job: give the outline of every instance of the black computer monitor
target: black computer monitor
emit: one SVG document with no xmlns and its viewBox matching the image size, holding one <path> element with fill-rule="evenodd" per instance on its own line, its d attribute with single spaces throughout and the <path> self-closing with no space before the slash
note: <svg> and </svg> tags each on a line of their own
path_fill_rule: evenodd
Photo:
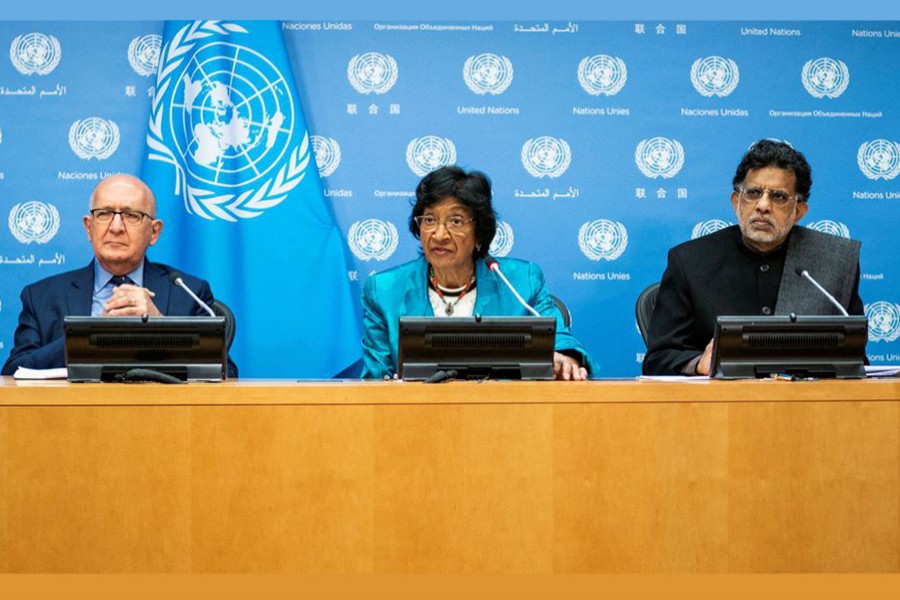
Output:
<svg viewBox="0 0 900 600">
<path fill-rule="evenodd" d="M 723 379 L 758 378 L 781 374 L 802 378 L 865 378 L 865 349 L 868 333 L 866 316 L 722 316 L 718 317 L 714 341 L 711 373 L 713 377 Z"/>
<path fill-rule="evenodd" d="M 220 381 L 226 378 L 227 358 L 224 317 L 95 317 L 69 316 L 64 319 L 66 367 L 68 380 L 80 382 L 120 381 L 125 374 L 135 369 L 143 369 L 166 374 L 183 381 Z"/>
<path fill-rule="evenodd" d="M 405 380 L 426 380 L 439 371 L 455 371 L 458 379 L 494 379 L 553 380 L 553 359 L 555 344 L 556 319 L 551 317 L 465 317 L 461 318 L 401 317 L 399 329 L 399 377 Z"/>
</svg>

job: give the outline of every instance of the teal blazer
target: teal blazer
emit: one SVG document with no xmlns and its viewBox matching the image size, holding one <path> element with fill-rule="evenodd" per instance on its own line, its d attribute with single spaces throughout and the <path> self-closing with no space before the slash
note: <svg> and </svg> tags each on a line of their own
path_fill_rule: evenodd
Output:
<svg viewBox="0 0 900 600">
<path fill-rule="evenodd" d="M 370 276 L 366 282 L 363 294 L 363 378 L 376 378 L 393 377 L 398 370 L 399 318 L 403 316 L 435 316 L 427 294 L 428 264 L 423 255 L 417 259 Z M 536 264 L 519 259 L 498 259 L 502 271 L 522 297 L 542 315 L 555 317 L 557 321 L 556 350 L 574 352 L 581 355 L 581 364 L 589 370 L 589 376 L 596 377 L 599 368 L 588 356 L 580 341 L 569 332 L 546 287 L 542 271 Z M 485 316 L 525 316 L 530 314 L 519 302 L 499 277 L 488 269 L 483 260 L 477 260 L 476 265 L 477 294 L 474 312 Z"/>
</svg>

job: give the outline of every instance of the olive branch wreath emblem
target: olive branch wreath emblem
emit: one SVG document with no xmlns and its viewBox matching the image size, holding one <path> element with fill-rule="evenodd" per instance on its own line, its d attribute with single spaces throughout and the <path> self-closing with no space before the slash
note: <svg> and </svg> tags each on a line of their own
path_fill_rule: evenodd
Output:
<svg viewBox="0 0 900 600">
<path fill-rule="evenodd" d="M 239 193 L 220 193 L 190 185 L 185 170 L 164 140 L 163 131 L 163 117 L 166 112 L 163 99 L 178 80 L 179 68 L 183 65 L 198 42 L 213 35 L 225 36 L 237 33 L 248 33 L 246 29 L 234 23 L 219 21 L 195 21 L 179 30 L 161 50 L 156 89 L 152 102 L 147 139 L 149 158 L 173 165 L 176 172 L 175 193 L 183 195 L 187 212 L 211 220 L 217 218 L 231 222 L 259 216 L 266 210 L 281 203 L 290 191 L 304 179 L 311 156 L 311 149 L 308 132 L 304 132 L 303 139 L 299 146 L 291 150 L 288 159 L 275 176 L 255 187 Z"/>
</svg>

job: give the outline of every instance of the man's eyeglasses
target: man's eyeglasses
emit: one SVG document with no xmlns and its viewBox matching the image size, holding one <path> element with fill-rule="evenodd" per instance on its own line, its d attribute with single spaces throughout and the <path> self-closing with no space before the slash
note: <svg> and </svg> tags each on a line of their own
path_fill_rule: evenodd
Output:
<svg viewBox="0 0 900 600">
<path fill-rule="evenodd" d="M 424 215 L 413 218 L 421 232 L 434 232 L 442 222 L 448 231 L 456 233 L 463 231 L 468 223 L 475 221 L 475 218 L 467 218 L 460 216 L 452 216 L 444 220 L 440 220 L 431 215 Z"/>
<path fill-rule="evenodd" d="M 124 224 L 128 226 L 136 226 L 142 223 L 144 218 L 155 219 L 150 215 L 141 211 L 129 210 L 119 211 L 107 209 L 91 209 L 90 212 L 93 219 L 97 222 L 103 224 L 111 223 L 116 215 L 120 215 Z"/>
<path fill-rule="evenodd" d="M 780 190 L 772 190 L 768 188 L 754 187 L 745 187 L 741 186 L 736 189 L 740 196 L 741 200 L 747 203 L 755 203 L 761 200 L 767 193 L 770 202 L 774 205 L 779 207 L 783 207 L 787 205 L 795 199 L 802 200 L 802 195 L 798 194 L 792 195 Z"/>
</svg>

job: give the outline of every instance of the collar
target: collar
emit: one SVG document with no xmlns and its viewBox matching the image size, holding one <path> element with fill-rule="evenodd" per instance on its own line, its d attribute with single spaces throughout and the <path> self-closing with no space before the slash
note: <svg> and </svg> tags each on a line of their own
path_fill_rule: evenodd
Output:
<svg viewBox="0 0 900 600">
<path fill-rule="evenodd" d="M 490 315 L 515 314 L 518 304 L 513 295 L 501 293 L 501 286 L 505 287 L 496 274 L 490 271 L 483 260 L 476 260 L 475 276 L 478 292 L 476 299 L 474 314 Z M 422 253 L 414 262 L 414 267 L 410 270 L 409 277 L 405 285 L 406 293 L 399 309 L 401 315 L 408 316 L 433 316 L 432 308 L 428 295 L 428 276 L 429 264 Z M 502 267 L 506 267 L 502 259 L 498 259 Z"/>
<path fill-rule="evenodd" d="M 93 272 L 94 276 L 93 293 L 95 294 L 108 285 L 110 280 L 114 275 L 101 266 L 98 260 L 93 259 Z M 128 277 L 138 286 L 143 287 L 144 279 L 144 261 L 141 261 L 137 268 L 130 272 L 124 275 Z"/>
</svg>

